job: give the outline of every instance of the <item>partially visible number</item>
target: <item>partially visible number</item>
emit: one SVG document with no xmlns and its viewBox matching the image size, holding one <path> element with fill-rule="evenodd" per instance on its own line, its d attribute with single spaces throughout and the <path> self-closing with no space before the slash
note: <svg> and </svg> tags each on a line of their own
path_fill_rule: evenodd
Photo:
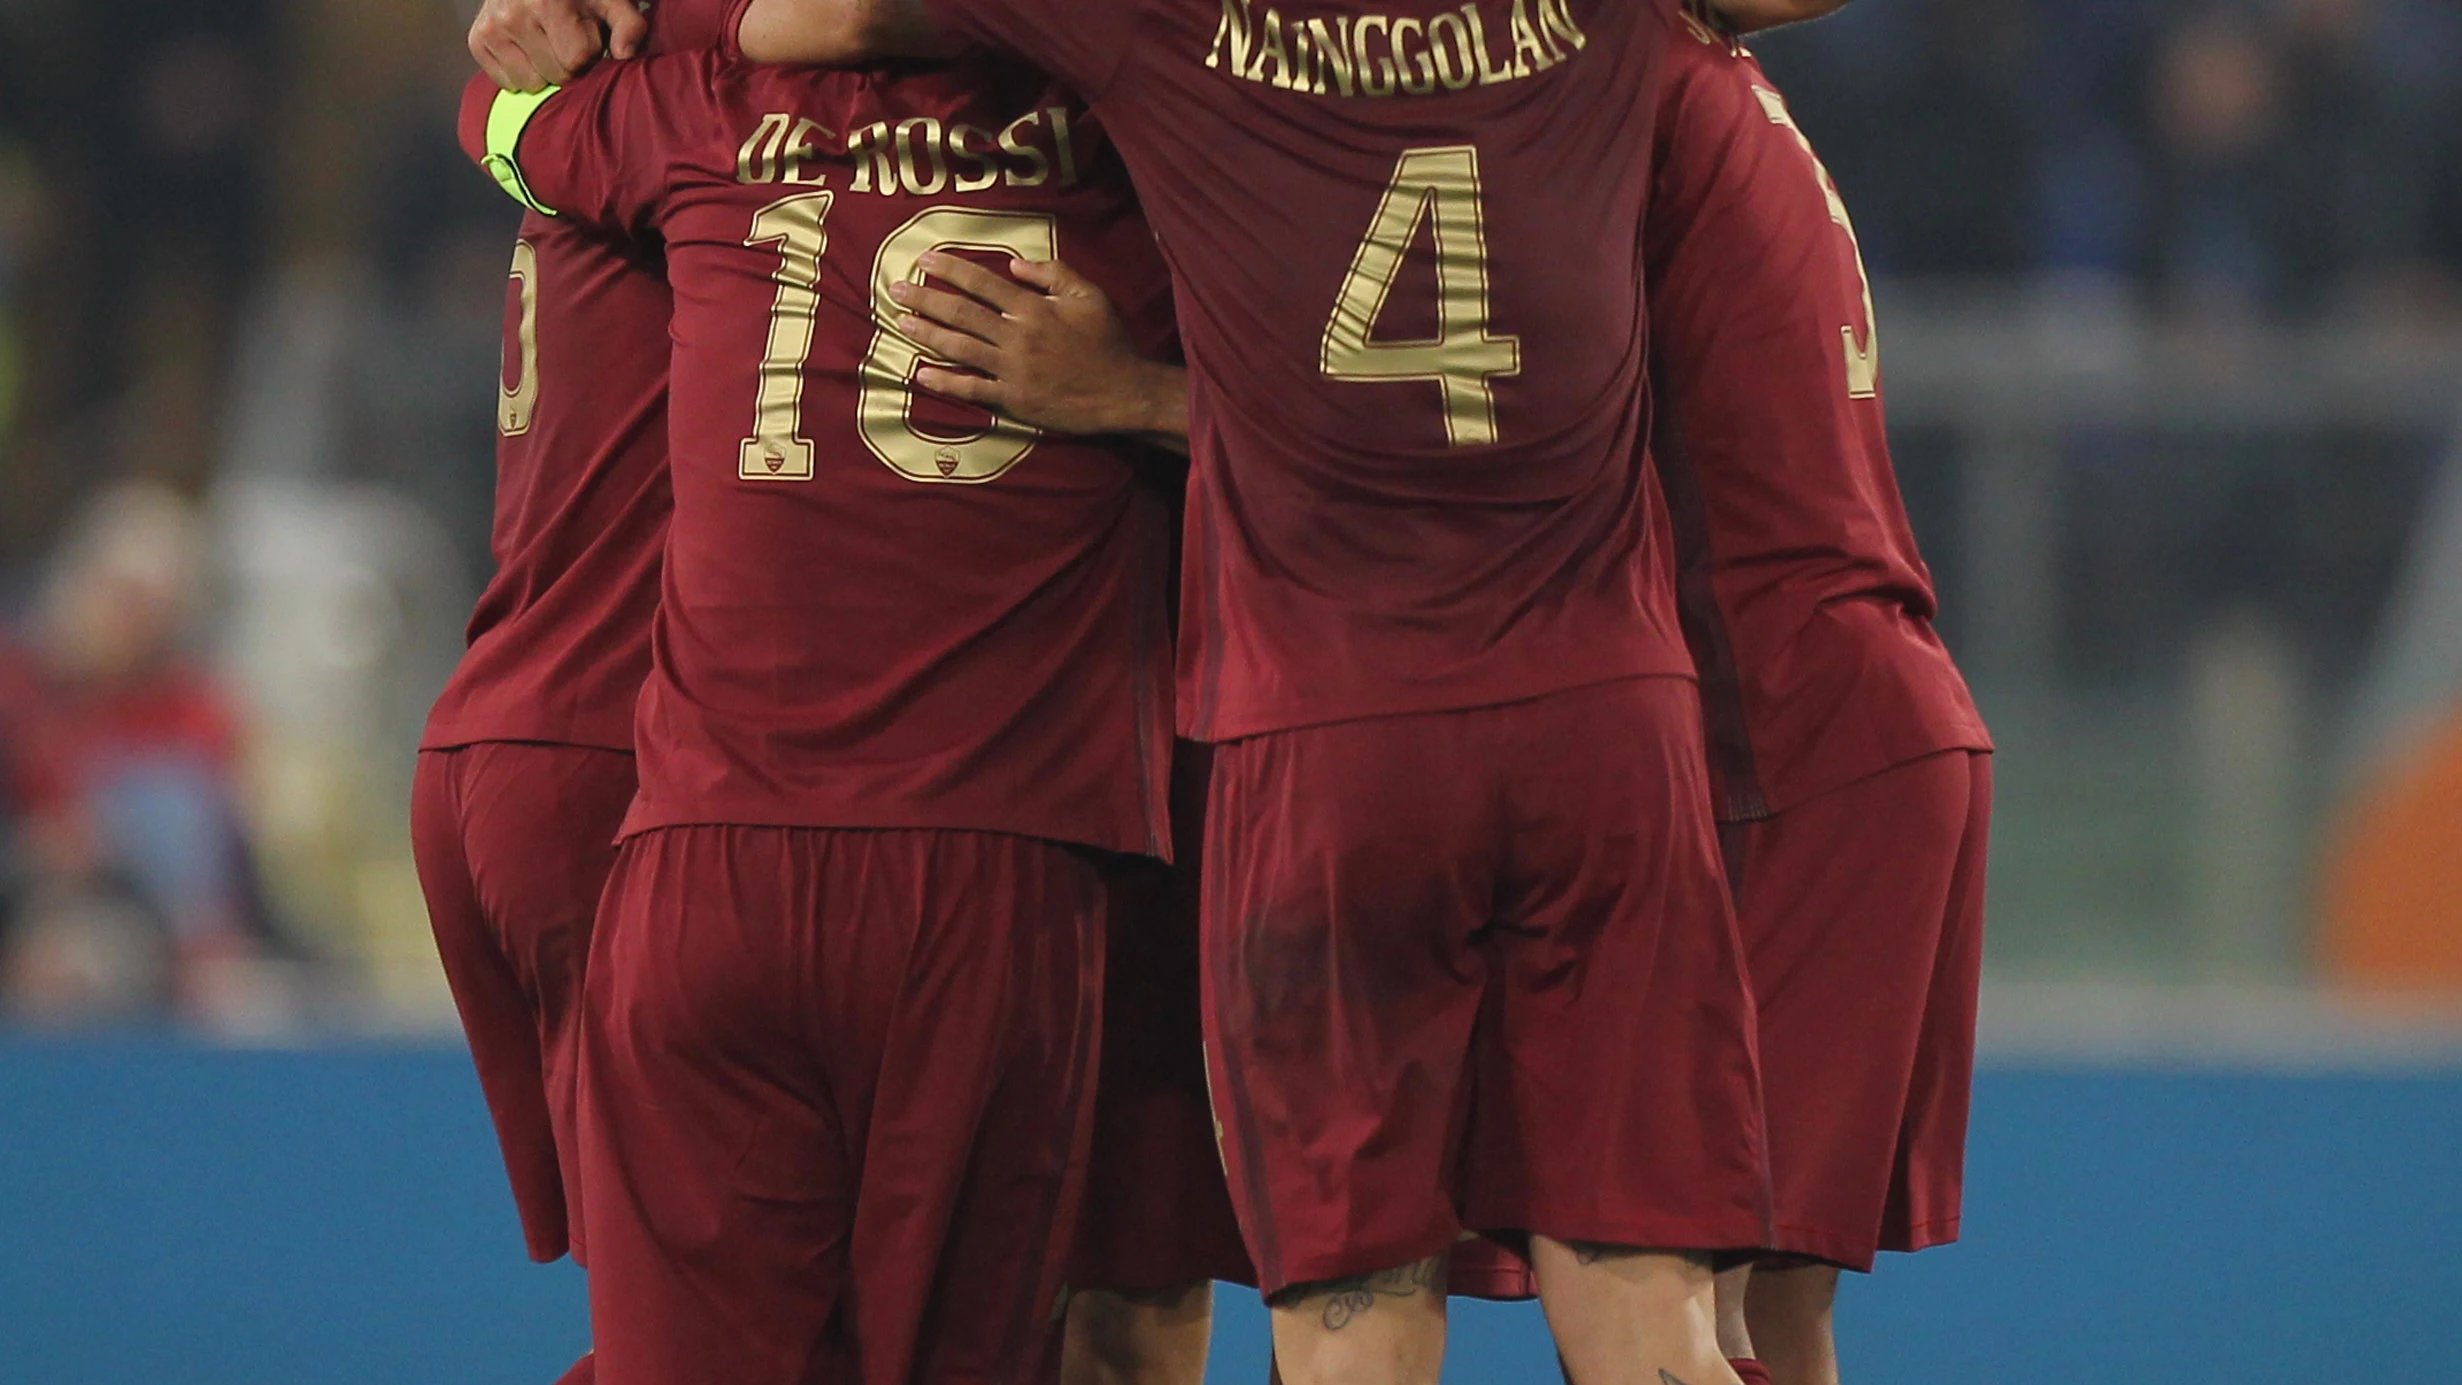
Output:
<svg viewBox="0 0 2462 1385">
<path fill-rule="evenodd" d="M 1440 385 L 1449 444 L 1457 448 L 1494 444 L 1499 436 L 1491 381 L 1521 372 L 1519 338 L 1491 334 L 1484 214 L 1476 149 L 1465 145 L 1411 149 L 1402 155 L 1341 288 L 1322 339 L 1321 370 L 1329 378 L 1350 381 L 1425 381 Z M 1439 332 L 1435 339 L 1397 342 L 1371 340 L 1412 243 L 1433 215 L 1439 300 Z"/>
<path fill-rule="evenodd" d="M 498 423 L 500 434 L 508 439 L 525 435 L 532 426 L 540 389 L 538 367 L 539 358 L 537 331 L 540 292 L 537 253 L 530 241 L 516 243 L 509 281 L 518 286 L 520 310 L 516 341 L 518 373 L 515 384 L 505 386 L 500 379 Z"/>
<path fill-rule="evenodd" d="M 1042 436 L 1038 429 L 1001 417 L 970 435 L 943 437 L 923 432 L 912 417 L 913 379 L 918 367 L 934 359 L 890 325 L 905 311 L 887 295 L 891 284 L 924 278 L 916 264 L 924 253 L 944 249 L 975 249 L 1035 260 L 1057 259 L 1056 220 L 1049 215 L 938 208 L 920 213 L 883 241 L 870 280 L 876 331 L 860 368 L 859 434 L 871 452 L 903 477 L 929 483 L 980 483 L 998 478 L 1030 453 Z M 760 375 L 754 434 L 743 442 L 738 476 L 749 481 L 803 481 L 816 476 L 814 444 L 802 434 L 803 395 L 816 335 L 823 258 L 829 243 L 825 225 L 834 194 L 824 191 L 790 195 L 756 213 L 747 246 L 778 245 L 777 291 Z"/>
<path fill-rule="evenodd" d="M 1865 318 L 1864 331 L 1859 335 L 1853 323 L 1842 327 L 1849 398 L 1868 399 L 1878 398 L 1880 369 L 1876 316 L 1870 281 L 1850 214 L 1836 184 L 1805 132 L 1795 121 L 1783 97 L 1772 89 L 1756 86 L 1753 91 L 1772 123 L 1791 131 L 1810 160 L 1834 222 L 1844 231 L 1854 252 L 1861 282 Z"/>
<path fill-rule="evenodd" d="M 997 416 L 987 429 L 966 436 L 940 437 L 922 432 L 912 417 L 913 379 L 920 365 L 937 360 L 891 326 L 905 311 L 888 294 L 898 282 L 922 282 L 919 257 L 936 250 L 971 249 L 1036 261 L 1057 259 L 1056 221 L 1049 214 L 981 211 L 943 207 L 918 213 L 884 241 L 876 257 L 871 282 L 877 329 L 861 370 L 860 434 L 869 449 L 885 464 L 912 481 L 969 484 L 997 479 L 1031 452 L 1043 434 L 1036 428 Z"/>
<path fill-rule="evenodd" d="M 739 478 L 754 481 L 801 481 L 815 477 L 815 447 L 801 432 L 801 407 L 807 365 L 814 345 L 822 260 L 828 244 L 825 222 L 835 194 L 825 191 L 793 194 L 757 212 L 745 244 L 754 248 L 774 244 L 780 246 L 780 264 L 772 277 L 777 287 L 759 379 L 754 432 L 740 446 Z"/>
</svg>

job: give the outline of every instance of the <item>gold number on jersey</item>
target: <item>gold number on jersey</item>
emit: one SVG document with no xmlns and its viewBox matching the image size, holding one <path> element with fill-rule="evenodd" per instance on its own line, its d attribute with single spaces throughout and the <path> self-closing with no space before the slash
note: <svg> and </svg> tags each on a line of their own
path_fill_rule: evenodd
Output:
<svg viewBox="0 0 2462 1385">
<path fill-rule="evenodd" d="M 1849 396 L 1856 399 L 1878 398 L 1879 354 L 1876 313 L 1870 283 L 1851 216 L 1836 184 L 1805 132 L 1795 121 L 1782 95 L 1768 88 L 1755 86 L 1753 91 L 1772 123 L 1792 133 L 1810 160 L 1834 222 L 1844 231 L 1854 252 L 1863 292 L 1865 327 L 1860 336 L 1852 323 L 1842 327 Z"/>
<path fill-rule="evenodd" d="M 1467 145 L 1412 149 L 1403 153 L 1342 285 L 1322 339 L 1321 370 L 1329 378 L 1350 381 L 1426 381 L 1441 386 L 1449 444 L 1458 448 L 1494 444 L 1498 435 L 1492 380 L 1520 373 L 1520 339 L 1490 334 L 1488 266 L 1477 150 Z M 1371 339 L 1409 250 L 1431 213 L 1434 219 L 1440 331 L 1435 339 L 1389 342 Z"/>
<path fill-rule="evenodd" d="M 528 240 L 516 243 L 509 281 L 519 287 L 520 309 L 516 342 L 519 372 L 516 383 L 508 387 L 500 382 L 498 424 L 501 436 L 511 439 L 525 435 L 531 428 L 540 391 L 537 331 L 540 291 L 537 252 Z"/>
<path fill-rule="evenodd" d="M 750 481 L 801 481 L 815 476 L 814 445 L 800 434 L 802 398 L 807 364 L 814 345 L 822 261 L 828 243 L 825 222 L 835 195 L 825 191 L 796 194 L 779 200 L 755 214 L 746 246 L 779 245 L 780 266 L 771 276 L 777 287 L 759 379 L 754 431 L 740 446 L 739 478 Z"/>
<path fill-rule="evenodd" d="M 863 364 L 859 424 L 864 443 L 882 462 L 908 479 L 929 483 L 977 484 L 998 478 L 1031 452 L 1043 434 L 1036 428 L 997 416 L 988 429 L 966 436 L 942 437 L 923 432 L 912 419 L 913 376 L 924 363 L 944 364 L 891 326 L 905 311 L 889 297 L 889 289 L 898 282 L 920 282 L 926 277 L 916 265 L 922 255 L 936 250 L 971 249 L 1038 261 L 1057 258 L 1056 222 L 1051 215 L 941 207 L 918 213 L 885 240 L 876 258 L 871 281 L 876 332 Z"/>
</svg>

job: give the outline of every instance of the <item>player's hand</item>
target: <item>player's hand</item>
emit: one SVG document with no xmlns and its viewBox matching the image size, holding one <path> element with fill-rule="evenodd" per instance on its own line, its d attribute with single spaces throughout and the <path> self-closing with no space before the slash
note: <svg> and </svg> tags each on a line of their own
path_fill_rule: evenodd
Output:
<svg viewBox="0 0 2462 1385">
<path fill-rule="evenodd" d="M 927 363 L 915 381 L 928 391 L 992 409 L 1050 431 L 1077 434 L 1131 433 L 1184 444 L 1187 428 L 1185 370 L 1142 359 L 1113 305 L 1099 288 L 1062 262 L 1011 260 L 1011 279 L 959 256 L 936 252 L 923 256 L 919 267 L 956 292 L 920 284 L 896 283 L 889 294 L 905 311 L 896 328 L 932 354 L 965 370 Z"/>
<path fill-rule="evenodd" d="M 486 0 L 467 38 L 469 49 L 487 76 L 508 91 L 533 92 L 572 81 L 605 54 L 626 59 L 637 55 L 648 37 L 648 21 L 634 0 Z"/>
</svg>

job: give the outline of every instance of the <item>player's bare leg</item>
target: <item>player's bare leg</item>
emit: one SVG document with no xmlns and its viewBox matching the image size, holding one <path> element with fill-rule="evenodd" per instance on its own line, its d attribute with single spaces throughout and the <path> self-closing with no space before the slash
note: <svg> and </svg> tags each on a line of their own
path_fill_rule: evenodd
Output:
<svg viewBox="0 0 2462 1385">
<path fill-rule="evenodd" d="M 1275 1357 L 1281 1380 L 1288 1385 L 1438 1385 L 1447 1331 L 1445 1273 L 1449 1257 L 1441 1256 L 1369 1275 L 1297 1285 L 1276 1294 L 1271 1302 Z"/>
<path fill-rule="evenodd" d="M 1715 1292 L 1718 1342 L 1722 1353 L 1731 1360 L 1750 1360 L 1756 1357 L 1747 1314 L 1747 1296 L 1752 1282 L 1753 1266 L 1748 1262 L 1716 1275 Z"/>
<path fill-rule="evenodd" d="M 1542 1301 L 1567 1374 L 1574 1385 L 1741 1385 L 1719 1348 L 1713 1275 L 1705 1257 L 1692 1253 L 1566 1243 L 1535 1234 L 1531 1239 L 1532 1261 Z"/>
<path fill-rule="evenodd" d="M 1210 1344 L 1213 1292 L 1212 1282 L 1201 1282 L 1159 1290 L 1129 1293 L 1085 1290 L 1072 1296 L 1065 1339 L 1062 1385 L 1202 1385 Z"/>
<path fill-rule="evenodd" d="M 1776 1385 L 1838 1385 L 1840 1375 L 1833 1329 L 1834 1307 L 1840 1272 L 1836 1266 L 1813 1265 L 1779 1270 L 1764 1269 L 1753 1276 L 1745 1305 L 1751 1338 Z"/>
</svg>

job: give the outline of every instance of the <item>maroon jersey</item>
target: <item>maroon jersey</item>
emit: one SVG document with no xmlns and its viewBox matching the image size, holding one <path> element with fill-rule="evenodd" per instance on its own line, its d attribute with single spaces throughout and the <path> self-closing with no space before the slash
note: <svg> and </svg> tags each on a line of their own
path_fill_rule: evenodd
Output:
<svg viewBox="0 0 2462 1385">
<path fill-rule="evenodd" d="M 928 0 L 946 29 L 1023 53 L 1086 93 L 1125 157 L 1174 273 L 1181 331 L 1193 375 L 1192 474 L 1180 667 L 1184 729 L 1213 740 L 1351 718 L 1492 704 L 1631 675 L 1690 673 L 1669 590 L 1643 555 L 1652 505 L 1638 473 L 1646 414 L 1643 298 L 1638 267 L 1656 65 L 1677 20 L 1670 0 Z"/>
<path fill-rule="evenodd" d="M 420 745 L 434 750 L 489 741 L 527 741 L 630 750 L 635 700 L 649 665 L 649 641 L 670 501 L 666 472 L 667 324 L 671 305 L 658 248 L 533 212 L 524 221 L 509 283 L 498 413 L 498 472 L 491 549 L 497 568 L 469 621 L 467 653 L 432 711 Z M 735 0 L 664 0 L 651 46 L 683 52 L 718 43 Z"/>
<path fill-rule="evenodd" d="M 1754 819 L 1896 764 L 1945 749 L 1989 749 L 1990 741 L 1963 681 L 1932 627 L 1936 597 L 1903 508 L 1888 449 L 1871 297 L 1847 208 L 1774 86 L 1744 48 L 1689 20 L 1668 59 L 1661 96 L 1646 260 L 1661 403 L 1655 449 L 1673 513 L 1688 635 L 1699 659 L 1721 816 Z"/>
<path fill-rule="evenodd" d="M 749 68 L 697 53 L 607 66 L 541 104 L 474 86 L 465 107 L 464 142 L 483 155 L 492 114 L 504 178 L 571 218 L 664 240 L 674 296 L 671 452 L 675 503 L 651 670 L 635 723 L 642 786 L 626 830 L 688 824 L 967 829 L 1016 833 L 1162 854 L 1169 721 L 1165 506 L 1119 449 L 1041 432 L 917 394 L 909 383 L 924 354 L 890 326 L 899 312 L 886 293 L 929 250 L 1070 260 L 1102 284 L 1156 345 L 1166 329 L 1163 272 L 1115 154 L 1082 103 L 1026 69 L 981 60 L 939 68 L 826 73 Z"/>
<path fill-rule="evenodd" d="M 469 622 L 469 648 L 429 717 L 421 748 L 440 749 L 488 741 L 531 741 L 630 750 L 633 705 L 649 665 L 649 637 L 670 500 L 666 472 L 667 322 L 671 305 L 655 248 L 533 213 L 524 223 L 509 282 L 498 420 L 498 475 L 491 547 L 497 566 Z"/>
</svg>

